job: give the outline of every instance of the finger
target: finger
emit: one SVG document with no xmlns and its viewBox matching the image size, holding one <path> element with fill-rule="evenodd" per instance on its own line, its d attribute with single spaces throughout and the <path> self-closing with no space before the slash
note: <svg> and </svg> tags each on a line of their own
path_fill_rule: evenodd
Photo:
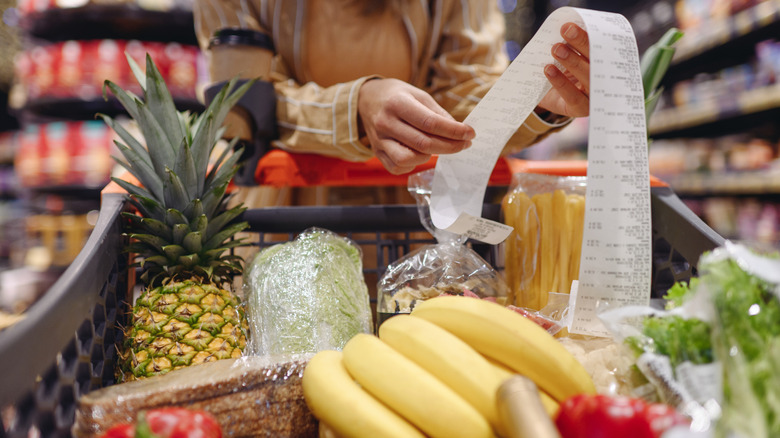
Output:
<svg viewBox="0 0 780 438">
<path fill-rule="evenodd" d="M 433 97 L 428 93 L 421 90 L 414 90 L 418 92 L 413 93 L 413 95 L 421 103 L 426 107 L 439 114 L 451 120 L 455 120 L 453 116 L 449 112 L 439 105 Z"/>
<path fill-rule="evenodd" d="M 375 154 L 386 169 L 391 173 L 396 175 L 411 172 L 418 165 L 423 164 L 430 160 L 431 156 L 414 151 L 391 139 L 386 139 L 379 142 L 381 143 L 375 148 Z"/>
<path fill-rule="evenodd" d="M 565 23 L 561 28 L 561 35 L 567 43 L 586 58 L 590 59 L 589 50 L 589 41 L 587 32 L 575 24 L 573 23 Z"/>
<path fill-rule="evenodd" d="M 433 110 L 418 100 L 416 104 L 410 105 L 403 111 L 399 111 L 400 117 L 406 122 L 412 126 L 425 133 L 447 139 L 456 140 L 471 140 L 475 135 L 473 128 L 463 123 L 456 121 L 450 115 L 445 116 Z M 438 108 L 438 103 L 434 105 Z"/>
<path fill-rule="evenodd" d="M 583 117 L 588 115 L 589 111 L 589 100 L 588 96 L 578 89 L 576 85 L 572 82 L 556 67 L 552 65 L 547 65 L 544 70 L 545 75 L 555 89 L 561 97 L 565 103 L 565 114 L 572 117 Z"/>
<path fill-rule="evenodd" d="M 560 43 L 554 44 L 551 50 L 554 58 L 559 61 L 569 74 L 582 84 L 583 90 L 589 90 L 589 79 L 590 67 L 588 59 L 573 50 L 565 44 Z"/>
<path fill-rule="evenodd" d="M 471 142 L 468 140 L 453 140 L 434 135 L 430 135 L 409 124 L 397 125 L 392 134 L 394 140 L 412 150 L 421 153 L 430 155 L 435 154 L 449 154 L 458 152 L 470 146 Z"/>
</svg>

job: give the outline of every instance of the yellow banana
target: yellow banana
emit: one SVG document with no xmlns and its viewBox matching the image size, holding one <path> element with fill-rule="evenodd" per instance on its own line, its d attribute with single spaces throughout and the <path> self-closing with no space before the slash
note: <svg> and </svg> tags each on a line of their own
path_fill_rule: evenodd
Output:
<svg viewBox="0 0 780 438">
<path fill-rule="evenodd" d="M 430 437 L 452 438 L 461 437 L 467 438 L 494 437 L 491 427 L 485 418 L 460 396 L 430 373 L 401 354 L 375 336 L 367 334 L 357 334 L 347 342 L 343 350 L 343 362 L 348 371 L 363 388 L 421 430 Z"/>
<path fill-rule="evenodd" d="M 314 416 L 327 425 L 340 438 L 378 437 L 405 437 L 424 438 L 423 434 L 411 424 L 377 400 L 359 386 L 348 373 L 342 361 L 342 353 L 334 350 L 325 350 L 316 354 L 309 362 L 304 370 L 302 385 L 305 400 Z"/>
<path fill-rule="evenodd" d="M 391 347 L 435 376 L 462 397 L 483 415 L 494 428 L 498 427 L 498 418 L 496 396 L 498 389 L 503 381 L 492 365 L 478 352 L 454 335 L 428 321 L 408 315 L 397 315 L 383 323 L 379 328 L 379 338 Z"/>
<path fill-rule="evenodd" d="M 473 298 L 457 296 L 443 296 L 417 303 L 411 315 L 428 320 L 453 333 L 484 355 L 506 365 L 515 372 L 529 378 L 542 390 L 560 402 L 571 396 L 581 393 L 595 394 L 595 387 L 590 376 L 581 364 L 557 340 L 541 327 L 519 314 L 498 304 Z"/>
</svg>

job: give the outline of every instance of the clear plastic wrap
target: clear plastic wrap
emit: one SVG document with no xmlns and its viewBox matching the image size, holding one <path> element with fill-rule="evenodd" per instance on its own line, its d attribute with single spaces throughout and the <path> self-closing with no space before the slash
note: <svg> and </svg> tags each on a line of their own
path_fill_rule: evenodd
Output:
<svg viewBox="0 0 780 438">
<path fill-rule="evenodd" d="M 466 245 L 467 237 L 436 228 L 431 221 L 429 207 L 433 169 L 409 176 L 409 190 L 416 200 L 422 225 L 435 237 L 437 243 L 423 246 L 409 253 L 390 265 L 378 282 L 377 303 L 378 318 L 381 324 L 382 319 L 390 314 L 411 312 L 416 302 L 444 294 L 462 295 L 471 294 L 479 298 L 491 298 L 498 299 L 506 297 L 508 289 L 504 280 L 498 272 L 478 254 Z"/>
<path fill-rule="evenodd" d="M 780 261 L 776 252 L 771 255 L 761 255 L 743 244 L 727 242 L 724 246 L 702 256 L 698 267 L 700 275 L 688 284 L 677 284 L 667 292 L 668 308 L 661 310 L 645 307 L 629 307 L 603 310 L 600 316 L 615 338 L 631 346 L 637 354 L 636 365 L 654 386 L 660 399 L 675 406 L 693 419 L 691 430 L 719 437 L 767 438 L 780 436 L 780 293 Z"/>
<path fill-rule="evenodd" d="M 341 349 L 351 337 L 358 333 L 372 333 L 373 325 L 368 290 L 362 270 L 362 254 L 360 248 L 351 240 L 324 229 L 311 228 L 298 235 L 295 240 L 275 245 L 258 253 L 250 264 L 245 276 L 244 288 L 250 333 L 247 354 L 260 356 L 311 353 L 326 349 Z"/>
<path fill-rule="evenodd" d="M 584 218 L 586 177 L 564 177 L 551 175 L 527 173 L 518 173 L 513 176 L 513 184 L 501 203 L 504 222 L 515 230 L 504 243 L 505 253 L 505 273 L 510 291 L 508 300 L 510 304 L 531 309 L 540 310 L 546 306 L 550 293 L 569 293 L 572 281 L 578 279 Z"/>
</svg>

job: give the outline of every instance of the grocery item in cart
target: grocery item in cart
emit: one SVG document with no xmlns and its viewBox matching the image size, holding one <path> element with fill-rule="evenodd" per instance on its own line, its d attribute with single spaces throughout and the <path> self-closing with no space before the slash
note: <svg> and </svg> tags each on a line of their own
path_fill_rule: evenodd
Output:
<svg viewBox="0 0 780 438">
<path fill-rule="evenodd" d="M 244 286 L 251 337 L 247 353 L 255 355 L 297 355 L 329 349 L 341 349 L 351 337 L 359 333 L 371 333 L 372 321 L 368 290 L 362 270 L 362 257 L 360 248 L 351 240 L 324 229 L 312 228 L 300 233 L 295 240 L 271 246 L 258 253 L 248 266 L 244 281 Z"/>
<path fill-rule="evenodd" d="M 174 371 L 168 374 L 116 385 L 93 391 L 80 397 L 72 434 L 78 438 L 96 438 L 115 425 L 134 421 L 139 412 L 164 407 L 182 407 L 206 411 L 216 419 L 225 436 L 313 437 L 317 435 L 317 422 L 305 404 L 301 383 L 305 362 L 300 361 L 275 364 L 267 358 L 245 356 L 241 358 L 222 360 Z"/>
<path fill-rule="evenodd" d="M 530 173 L 516 173 L 513 178 L 512 186 L 502 201 L 502 211 L 505 223 L 515 229 L 505 242 L 505 273 L 510 292 L 507 301 L 511 304 L 540 311 L 547 305 L 550 293 L 569 293 L 572 282 L 577 280 L 579 276 L 585 206 L 586 177 L 560 176 Z"/>
<path fill-rule="evenodd" d="M 240 150 L 231 155 L 232 147 L 223 152 L 214 166 L 210 168 L 210 157 L 222 133 L 221 126 L 228 111 L 253 82 L 237 88 L 235 79 L 225 85 L 205 111 L 197 116 L 177 111 L 170 93 L 151 56 L 147 55 L 145 74 L 128 54 L 127 60 L 143 91 L 143 101 L 127 92 L 111 81 L 106 81 L 106 86 L 118 99 L 136 122 L 144 138 L 143 143 L 110 117 L 103 115 L 103 119 L 120 137 L 119 148 L 125 160 L 116 160 L 138 179 L 139 185 L 117 178 L 112 179 L 129 193 L 128 200 L 138 213 L 124 212 L 129 243 L 128 251 L 138 255 L 144 289 L 133 307 L 132 325 L 126 331 L 120 377 L 129 380 L 165 373 L 185 366 L 241 356 L 246 343 L 246 324 L 238 297 L 228 288 L 233 276 L 242 272 L 241 259 L 228 250 L 243 245 L 243 240 L 231 238 L 249 225 L 245 222 L 232 223 L 246 209 L 241 205 L 228 209 L 225 200 L 226 189 L 237 168 Z"/>
<path fill-rule="evenodd" d="M 114 426 L 104 433 L 100 438 L 135 438 L 136 436 L 158 438 L 222 438 L 222 431 L 216 419 L 206 411 L 175 407 L 166 407 L 145 411 L 140 411 L 134 423 L 123 423 Z"/>
<path fill-rule="evenodd" d="M 625 341 L 635 349 L 637 366 L 657 389 L 658 396 L 692 418 L 699 430 L 715 430 L 716 436 L 734 436 L 764 438 L 780 436 L 780 320 L 780 259 L 775 249 L 768 252 L 728 241 L 723 246 L 703 255 L 698 265 L 699 277 L 672 287 L 667 294 L 668 304 L 664 310 L 640 307 L 608 310 L 600 315 L 617 339 Z"/>
<path fill-rule="evenodd" d="M 377 317 L 379 325 L 392 314 L 411 312 L 417 303 L 443 294 L 454 295 L 472 295 L 482 298 L 498 299 L 507 296 L 507 285 L 496 269 L 466 245 L 467 237 L 436 228 L 431 220 L 429 207 L 433 169 L 410 175 L 409 180 L 409 190 L 416 200 L 422 225 L 433 235 L 437 243 L 423 246 L 405 255 L 390 265 L 378 282 L 377 303 Z"/>
</svg>

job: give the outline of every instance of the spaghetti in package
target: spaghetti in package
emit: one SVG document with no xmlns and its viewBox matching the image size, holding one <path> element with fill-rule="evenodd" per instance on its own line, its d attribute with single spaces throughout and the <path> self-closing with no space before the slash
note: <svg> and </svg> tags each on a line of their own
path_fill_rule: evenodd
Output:
<svg viewBox="0 0 780 438">
<path fill-rule="evenodd" d="M 506 283 L 498 271 L 467 245 L 467 237 L 436 228 L 433 224 L 430 215 L 430 200 L 433 169 L 410 175 L 408 186 L 410 193 L 415 197 L 422 225 L 436 238 L 436 244 L 427 244 L 408 253 L 389 266 L 378 282 L 377 305 L 377 314 L 410 313 L 417 302 L 444 294 L 473 296 L 479 298 L 495 300 L 503 300 L 507 295 L 508 289 Z"/>
<path fill-rule="evenodd" d="M 578 280 L 584 221 L 586 177 L 562 176 L 528 173 L 518 173 L 513 176 L 512 185 L 502 201 L 502 212 L 505 223 L 515 229 L 504 243 L 505 261 L 505 273 L 509 289 L 508 302 L 519 307 L 540 310 L 546 307 L 551 293 L 569 294 L 573 280 Z"/>
</svg>

